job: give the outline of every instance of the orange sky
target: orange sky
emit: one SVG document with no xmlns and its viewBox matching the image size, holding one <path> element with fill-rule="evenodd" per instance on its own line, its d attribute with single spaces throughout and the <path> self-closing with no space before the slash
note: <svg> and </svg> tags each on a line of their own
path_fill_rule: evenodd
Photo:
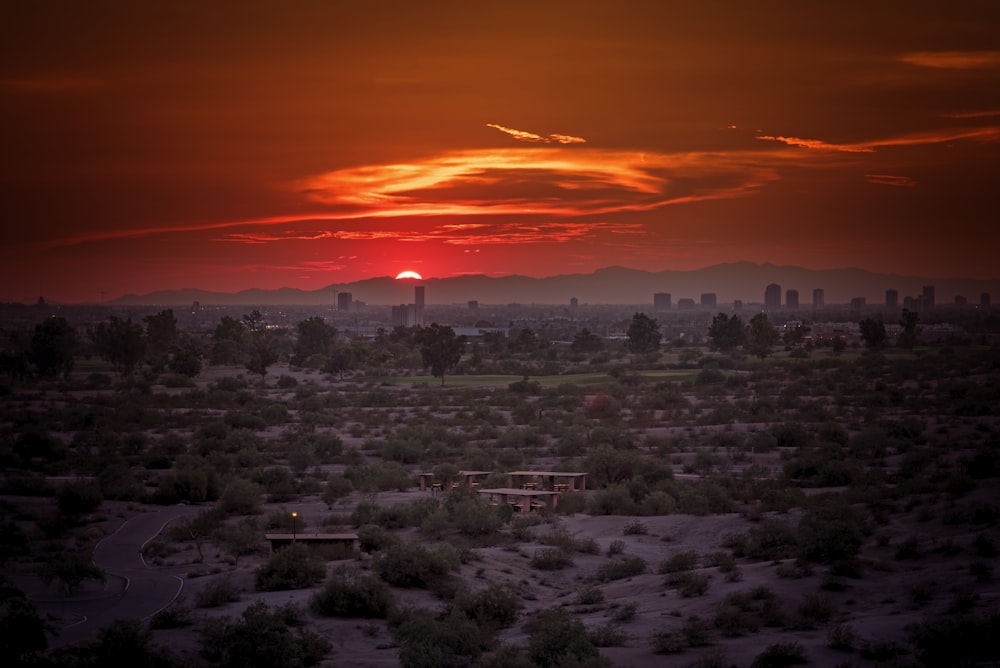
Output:
<svg viewBox="0 0 1000 668">
<path fill-rule="evenodd" d="M 1000 278 L 1000 187 L 1000 4 L 993 2 L 564 2 L 348 2 L 232 0 L 157 2 L 40 1 L 6 6 L 0 24 L 0 195 L 4 204 L 0 264 L 0 300 L 85 301 L 184 286 L 227 291 L 288 286 L 310 289 L 413 269 L 429 279 L 464 273 L 550 275 L 617 265 L 649 270 L 688 269 L 741 260 L 824 268 L 849 266 L 934 277 Z"/>
</svg>

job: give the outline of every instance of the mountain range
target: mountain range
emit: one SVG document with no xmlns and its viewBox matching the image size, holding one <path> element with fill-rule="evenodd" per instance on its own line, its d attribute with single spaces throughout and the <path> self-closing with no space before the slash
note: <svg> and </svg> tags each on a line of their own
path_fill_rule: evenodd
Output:
<svg viewBox="0 0 1000 668">
<path fill-rule="evenodd" d="M 415 281 L 381 277 L 309 290 L 293 288 L 243 290 L 235 293 L 217 292 L 189 288 L 154 292 L 142 295 L 127 294 L 108 303 L 119 305 L 189 305 L 196 301 L 204 305 L 335 305 L 337 292 L 350 292 L 354 299 L 376 306 L 414 303 L 414 285 L 425 285 L 427 304 L 463 304 L 473 299 L 483 304 L 566 304 L 574 297 L 582 304 L 651 304 L 654 292 L 670 293 L 674 304 L 681 298 L 691 298 L 698 302 L 702 293 L 715 293 L 720 304 L 738 299 L 747 304 L 763 302 L 765 286 L 773 282 L 781 286 L 783 303 L 787 289 L 797 289 L 802 306 L 812 304 L 813 288 L 823 288 L 826 305 L 846 303 L 856 297 L 864 297 L 871 305 L 884 303 L 886 289 L 897 289 L 900 302 L 907 296 L 919 296 L 924 285 L 934 285 L 937 304 L 952 303 L 957 295 L 965 296 L 970 304 L 977 304 L 983 292 L 1000 297 L 1000 280 L 948 279 L 885 274 L 854 268 L 815 270 L 792 266 L 740 262 L 715 265 L 695 270 L 650 272 L 616 266 L 600 269 L 588 274 L 567 274 L 541 278 L 513 275 L 498 277 L 471 275 Z"/>
</svg>

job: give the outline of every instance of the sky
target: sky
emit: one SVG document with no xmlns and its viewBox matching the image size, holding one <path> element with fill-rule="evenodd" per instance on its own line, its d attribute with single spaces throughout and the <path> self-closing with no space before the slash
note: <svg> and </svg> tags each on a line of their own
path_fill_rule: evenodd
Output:
<svg viewBox="0 0 1000 668">
<path fill-rule="evenodd" d="M 431 279 L 466 274 L 549 276 L 620 266 L 652 271 L 695 269 L 723 262 L 754 261 L 821 269 L 847 267 L 925 277 L 1000 279 L 1000 2 L 638 1 L 534 0 L 530 2 L 171 0 L 5 2 L 0 14 L 0 301 L 93 302 L 174 287 L 232 291 L 256 287 L 313 289 L 411 270 Z"/>
</svg>

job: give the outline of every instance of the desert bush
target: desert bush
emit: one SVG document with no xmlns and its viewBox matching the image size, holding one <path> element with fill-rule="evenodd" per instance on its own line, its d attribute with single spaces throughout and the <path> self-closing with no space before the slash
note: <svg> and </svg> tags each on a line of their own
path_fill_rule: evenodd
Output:
<svg viewBox="0 0 1000 668">
<path fill-rule="evenodd" d="M 723 634 L 729 636 L 741 636 L 756 632 L 761 626 L 782 626 L 787 620 L 777 596 L 769 588 L 761 587 L 728 594 L 718 607 L 714 622 L 715 627 Z"/>
<path fill-rule="evenodd" d="M 908 628 L 908 636 L 915 649 L 915 653 L 922 666 L 963 666 L 990 665 L 1000 660 L 1000 645 L 996 640 L 1000 632 L 1000 612 L 995 610 L 978 614 L 949 615 L 930 619 Z"/>
<path fill-rule="evenodd" d="M 275 666 L 286 666 L 290 668 L 306 667 L 318 664 L 331 649 L 330 643 L 316 633 L 301 629 L 294 631 L 290 629 L 282 612 L 270 609 L 265 602 L 252 603 L 237 619 L 225 617 L 211 619 L 201 627 L 201 653 L 203 657 L 226 668 L 269 668 Z"/>
<path fill-rule="evenodd" d="M 323 580 L 325 573 L 325 566 L 319 562 L 307 546 L 301 543 L 294 543 L 275 552 L 268 561 L 257 569 L 255 576 L 255 588 L 259 591 L 275 591 L 310 587 Z"/>
<path fill-rule="evenodd" d="M 543 548 L 535 552 L 531 558 L 529 563 L 531 567 L 541 570 L 559 570 L 573 566 L 573 560 L 571 554 L 563 548 Z"/>
<path fill-rule="evenodd" d="M 644 535 L 648 534 L 648 527 L 641 521 L 637 519 L 633 519 L 624 526 L 623 531 L 623 535 Z"/>
<path fill-rule="evenodd" d="M 614 607 L 613 608 L 610 617 L 615 622 L 624 624 L 632 621 L 637 617 L 638 607 L 636 603 L 630 603 Z"/>
<path fill-rule="evenodd" d="M 231 514 L 251 515 L 259 512 L 261 488 L 254 483 L 241 478 L 237 478 L 227 485 L 222 494 L 220 500 L 221 507 L 226 513 Z"/>
<path fill-rule="evenodd" d="M 775 643 L 770 645 L 757 655 L 751 664 L 751 668 L 783 668 L 790 666 L 808 663 L 808 659 L 804 647 L 799 643 L 793 642 Z"/>
<path fill-rule="evenodd" d="M 683 572 L 669 577 L 667 584 L 676 588 L 678 592 L 682 597 L 687 598 L 705 595 L 709 587 L 710 579 L 708 575 L 700 573 Z"/>
<path fill-rule="evenodd" d="M 313 611 L 323 616 L 366 618 L 386 618 L 394 606 L 394 598 L 392 592 L 383 580 L 373 575 L 363 573 L 354 568 L 340 566 L 333 571 L 321 588 L 310 598 L 310 606 Z"/>
<path fill-rule="evenodd" d="M 588 512 L 593 515 L 637 515 L 638 506 L 632 497 L 627 486 L 622 484 L 617 484 L 599 490 L 593 494 L 588 505 Z"/>
<path fill-rule="evenodd" d="M 621 647 L 625 646 L 630 636 L 617 624 L 613 622 L 609 622 L 590 629 L 588 633 L 591 642 L 597 647 Z"/>
<path fill-rule="evenodd" d="M 799 553 L 804 558 L 825 563 L 854 558 L 859 551 L 864 540 L 866 528 L 864 520 L 856 509 L 839 501 L 828 501 L 807 510 L 803 515 L 798 525 Z"/>
<path fill-rule="evenodd" d="M 213 608 L 222 606 L 240 599 L 240 591 L 238 586 L 234 583 L 230 577 L 226 577 L 216 578 L 207 583 L 202 589 L 198 591 L 195 597 L 195 605 L 200 608 Z"/>
<path fill-rule="evenodd" d="M 574 599 L 574 603 L 578 605 L 597 605 L 605 602 L 605 596 L 603 591 L 599 588 L 595 586 L 590 586 L 581 590 Z"/>
<path fill-rule="evenodd" d="M 676 630 L 666 630 L 653 633 L 650 638 L 650 644 L 654 653 L 659 654 L 675 654 L 683 652 L 689 645 L 680 632 Z"/>
<path fill-rule="evenodd" d="M 671 574 L 691 570 L 697 566 L 699 557 L 697 552 L 690 550 L 676 553 L 666 559 L 658 566 L 658 574 Z"/>
<path fill-rule="evenodd" d="M 831 618 L 833 614 L 833 608 L 829 600 L 817 594 L 807 594 L 796 610 L 796 614 L 795 627 L 801 629 L 813 629 L 828 622 Z"/>
<path fill-rule="evenodd" d="M 680 633 L 690 647 L 694 647 L 703 646 L 708 644 L 711 630 L 709 624 L 700 617 L 696 615 L 690 615 L 681 626 Z"/>
<path fill-rule="evenodd" d="M 529 634 L 528 655 L 537 666 L 576 665 L 585 665 L 592 668 L 610 665 L 607 661 L 603 660 L 590 638 L 586 628 L 580 620 L 573 618 L 563 610 L 549 609 L 541 612 L 525 626 Z"/>
<path fill-rule="evenodd" d="M 399 648 L 399 661 L 402 668 L 439 668 L 443 666 L 470 666 L 479 658 L 489 641 L 477 624 L 460 613 L 454 611 L 442 617 L 428 610 L 413 609 L 400 615 L 393 632 L 394 638 Z"/>
<path fill-rule="evenodd" d="M 190 608 L 178 601 L 168 607 L 154 614 L 150 621 L 150 628 L 158 630 L 165 629 L 173 629 L 191 626 L 195 622 L 192 617 Z"/>
<path fill-rule="evenodd" d="M 827 633 L 827 645 L 829 648 L 843 651 L 852 651 L 858 639 L 854 630 L 849 624 L 837 624 L 829 629 Z"/>
<path fill-rule="evenodd" d="M 607 556 L 611 557 L 617 555 L 623 554 L 626 548 L 625 542 L 620 540 L 613 540 L 609 545 L 606 552 Z"/>
<path fill-rule="evenodd" d="M 434 548 L 428 548 L 418 543 L 407 543 L 401 542 L 388 546 L 384 551 L 377 553 L 374 562 L 374 570 L 383 580 L 392 585 L 403 587 L 428 587 L 458 568 L 460 564 L 458 554 L 450 544 L 444 544 Z"/>
<path fill-rule="evenodd" d="M 452 607 L 477 624 L 480 628 L 492 631 L 512 625 L 516 620 L 521 607 L 520 599 L 516 591 L 506 584 L 491 582 L 487 587 L 477 592 L 472 592 L 462 589 L 456 596 L 452 602 Z"/>
<path fill-rule="evenodd" d="M 798 545 L 798 535 L 796 529 L 788 523 L 780 520 L 765 519 L 746 533 L 728 536 L 724 542 L 725 546 L 733 551 L 734 556 L 760 560 L 782 559 L 794 555 Z"/>
<path fill-rule="evenodd" d="M 647 569 L 647 564 L 644 559 L 635 556 L 616 559 L 601 565 L 597 570 L 594 577 L 599 581 L 606 582 L 631 577 L 645 573 Z"/>
</svg>

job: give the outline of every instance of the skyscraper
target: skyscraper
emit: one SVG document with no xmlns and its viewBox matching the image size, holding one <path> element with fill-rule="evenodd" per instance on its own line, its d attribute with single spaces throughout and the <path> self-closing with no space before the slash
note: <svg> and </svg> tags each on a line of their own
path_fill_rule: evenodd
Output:
<svg viewBox="0 0 1000 668">
<path fill-rule="evenodd" d="M 672 297 L 671 293 L 654 293 L 654 309 L 658 311 L 663 311 L 670 310 L 672 306 Z"/>
<path fill-rule="evenodd" d="M 935 307 L 935 289 L 933 285 L 927 285 L 922 287 L 922 297 L 925 309 L 930 309 Z"/>
<path fill-rule="evenodd" d="M 786 290 L 785 304 L 786 308 L 791 309 L 799 309 L 799 295 L 798 290 L 792 289 Z"/>
<path fill-rule="evenodd" d="M 814 309 L 819 309 L 825 307 L 825 296 L 824 289 L 820 288 L 814 288 L 813 291 L 813 305 Z"/>
<path fill-rule="evenodd" d="M 424 324 L 425 286 L 415 286 L 414 291 L 414 311 L 413 324 L 423 326 Z"/>
<path fill-rule="evenodd" d="M 337 293 L 337 310 L 345 312 L 350 311 L 353 299 L 352 297 L 352 293 L 348 292 Z"/>
<path fill-rule="evenodd" d="M 773 283 L 766 286 L 764 298 L 764 305 L 766 309 L 773 310 L 780 309 L 781 305 L 781 286 L 777 284 Z"/>
<path fill-rule="evenodd" d="M 717 297 L 715 293 L 702 293 L 700 299 L 700 303 L 702 308 L 715 308 L 717 301 Z"/>
<path fill-rule="evenodd" d="M 989 308 L 991 305 L 991 296 L 989 292 L 983 292 L 980 296 L 980 306 L 983 308 Z"/>
<path fill-rule="evenodd" d="M 899 304 L 898 297 L 898 291 L 894 289 L 887 289 L 885 293 L 885 307 L 888 309 L 897 309 Z"/>
</svg>

